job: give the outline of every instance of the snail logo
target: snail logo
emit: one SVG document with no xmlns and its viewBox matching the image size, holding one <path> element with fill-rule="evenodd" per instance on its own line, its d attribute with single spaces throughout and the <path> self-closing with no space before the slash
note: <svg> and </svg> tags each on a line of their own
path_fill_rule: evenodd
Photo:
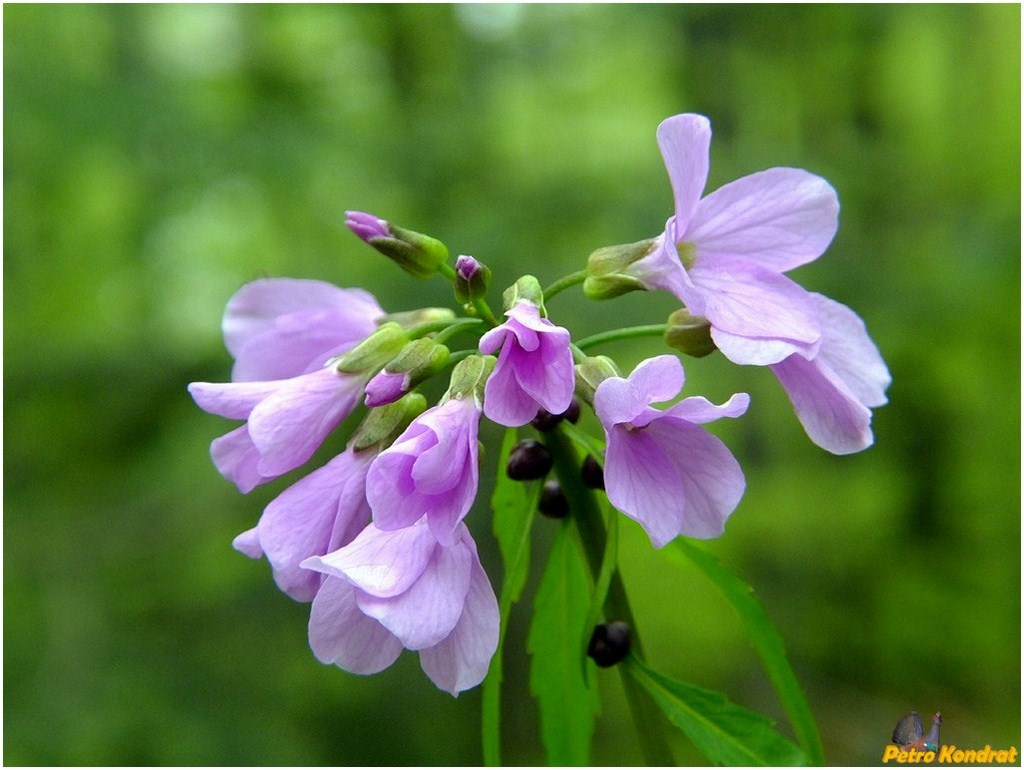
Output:
<svg viewBox="0 0 1024 770">
<path fill-rule="evenodd" d="M 923 721 L 917 712 L 911 711 L 900 718 L 892 732 L 891 741 L 885 748 L 882 759 L 884 765 L 894 760 L 899 764 L 929 764 L 933 763 L 958 765 L 965 764 L 1018 763 L 1018 749 L 1014 746 L 1001 750 L 993 749 L 990 744 L 981 749 L 960 749 L 952 744 L 943 745 L 940 740 L 940 728 L 943 721 L 941 713 L 937 712 L 933 715 L 930 731 L 925 736 Z"/>
</svg>

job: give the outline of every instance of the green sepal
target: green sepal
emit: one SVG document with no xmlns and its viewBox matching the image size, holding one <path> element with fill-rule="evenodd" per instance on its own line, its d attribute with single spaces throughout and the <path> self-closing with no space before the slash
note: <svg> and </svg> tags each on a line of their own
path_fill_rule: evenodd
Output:
<svg viewBox="0 0 1024 770">
<path fill-rule="evenodd" d="M 595 250 L 588 258 L 587 276 L 582 287 L 587 298 L 598 300 L 609 299 L 634 290 L 646 290 L 646 286 L 638 279 L 623 272 L 630 264 L 650 255 L 657 239 L 648 239 L 634 243 L 604 247 Z"/>
<path fill-rule="evenodd" d="M 351 445 L 355 451 L 362 451 L 376 445 L 387 447 L 402 433 L 412 420 L 426 409 L 427 401 L 421 393 L 411 392 L 391 404 L 371 409 L 366 417 L 353 436 Z"/>
<path fill-rule="evenodd" d="M 546 317 L 546 310 L 544 305 L 542 288 L 537 278 L 531 275 L 524 275 L 517 280 L 515 284 L 507 288 L 503 293 L 503 306 L 506 311 L 512 309 L 521 301 L 527 301 L 537 306 L 542 317 Z"/>
<path fill-rule="evenodd" d="M 437 272 L 439 266 L 449 259 L 449 250 L 442 242 L 429 236 L 388 223 L 389 236 L 377 236 L 368 238 L 367 243 L 399 265 L 403 269 L 418 278 L 428 278 Z"/>
<path fill-rule="evenodd" d="M 373 333 L 357 346 L 335 360 L 335 365 L 338 371 L 352 374 L 369 372 L 378 370 L 402 351 L 409 341 L 404 329 L 399 323 L 389 322 L 383 324 Z"/>
<path fill-rule="evenodd" d="M 703 357 L 713 352 L 717 347 L 711 337 L 711 326 L 707 319 L 701 316 L 694 316 L 685 307 L 670 314 L 667 323 L 664 335 L 665 343 L 670 347 L 694 357 Z"/>
</svg>

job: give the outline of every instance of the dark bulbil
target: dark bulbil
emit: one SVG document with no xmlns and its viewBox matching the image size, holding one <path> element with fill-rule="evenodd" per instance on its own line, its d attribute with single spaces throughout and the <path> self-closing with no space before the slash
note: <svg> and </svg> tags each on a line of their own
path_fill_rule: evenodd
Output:
<svg viewBox="0 0 1024 770">
<path fill-rule="evenodd" d="M 524 439 L 517 443 L 510 454 L 506 470 L 509 478 L 519 481 L 525 481 L 543 478 L 551 470 L 553 463 L 552 455 L 544 445 L 534 439 Z"/>
<path fill-rule="evenodd" d="M 553 479 L 546 482 L 543 487 L 538 505 L 538 509 L 542 514 L 551 518 L 560 519 L 566 517 L 569 513 L 570 509 L 568 500 L 563 491 L 559 481 Z"/>
<path fill-rule="evenodd" d="M 613 621 L 608 623 L 596 625 L 589 643 L 587 653 L 599 667 L 610 667 L 620 662 L 630 653 L 630 629 L 626 623 L 619 621 Z"/>
<path fill-rule="evenodd" d="M 593 455 L 588 455 L 583 462 L 581 469 L 581 478 L 584 484 L 589 487 L 594 489 L 605 490 L 603 468 Z"/>
<path fill-rule="evenodd" d="M 560 414 L 556 415 L 541 408 L 531 424 L 537 431 L 546 432 L 552 430 L 564 419 L 573 424 L 578 422 L 580 415 L 580 406 L 579 401 L 574 398 L 566 411 Z"/>
</svg>

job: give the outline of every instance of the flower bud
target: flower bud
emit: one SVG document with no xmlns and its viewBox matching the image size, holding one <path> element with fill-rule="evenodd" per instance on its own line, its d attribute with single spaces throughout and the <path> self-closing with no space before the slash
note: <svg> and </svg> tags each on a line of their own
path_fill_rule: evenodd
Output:
<svg viewBox="0 0 1024 770">
<path fill-rule="evenodd" d="M 407 329 L 424 324 L 455 319 L 457 314 L 449 308 L 437 308 L 429 307 L 410 311 L 404 311 L 388 314 L 379 319 L 378 323 L 393 322 L 398 324 Z"/>
<path fill-rule="evenodd" d="M 540 513 L 550 518 L 560 519 L 566 517 L 570 510 L 568 500 L 558 480 L 552 479 L 544 483 L 538 505 L 538 509 Z"/>
<path fill-rule="evenodd" d="M 419 278 L 427 278 L 434 274 L 442 263 L 446 262 L 449 256 L 448 248 L 438 240 L 417 232 L 405 229 L 366 213 L 353 211 L 346 211 L 346 225 L 359 237 L 378 251 L 391 259 L 409 273 Z"/>
<path fill-rule="evenodd" d="M 527 481 L 542 478 L 551 470 L 553 463 L 553 457 L 547 448 L 538 441 L 531 439 L 524 439 L 517 443 L 510 454 L 506 470 L 508 477 L 518 481 Z"/>
<path fill-rule="evenodd" d="M 542 432 L 546 432 L 554 429 L 563 419 L 568 421 L 573 424 L 577 422 L 580 416 L 580 405 L 578 400 L 573 398 L 569 407 L 565 412 L 555 415 L 542 408 L 538 410 L 538 414 L 530 423 L 535 429 Z"/>
<path fill-rule="evenodd" d="M 613 360 L 605 356 L 587 357 L 582 363 L 575 365 L 576 375 L 576 395 L 582 400 L 589 404 L 593 404 L 594 393 L 602 381 L 613 376 L 621 376 Z"/>
<path fill-rule="evenodd" d="M 454 398 L 465 398 L 471 395 L 475 398 L 478 404 L 482 404 L 485 384 L 494 368 L 496 361 L 494 356 L 473 354 L 456 364 L 451 375 L 449 388 L 442 399 L 442 403 Z"/>
<path fill-rule="evenodd" d="M 664 338 L 667 345 L 682 352 L 695 357 L 704 357 L 712 352 L 717 348 L 710 335 L 711 328 L 710 324 L 704 317 L 692 315 L 687 309 L 683 308 L 672 313 L 668 319 Z"/>
<path fill-rule="evenodd" d="M 648 239 L 636 243 L 604 247 L 596 250 L 588 257 L 587 276 L 582 287 L 586 296 L 594 300 L 609 299 L 634 290 L 642 290 L 646 288 L 640 280 L 623 272 L 626 267 L 651 253 L 657 239 Z"/>
<path fill-rule="evenodd" d="M 366 406 L 375 407 L 390 403 L 417 385 L 440 371 L 447 365 L 450 355 L 447 347 L 428 338 L 421 338 L 408 345 L 377 374 L 366 386 Z"/>
<path fill-rule="evenodd" d="M 491 280 L 491 270 L 471 256 L 461 255 L 456 259 L 454 288 L 457 301 L 464 304 L 485 296 Z"/>
<path fill-rule="evenodd" d="M 520 301 L 526 300 L 540 308 L 541 317 L 547 317 L 543 302 L 543 293 L 539 282 L 533 275 L 524 275 L 503 292 L 503 305 L 505 310 L 509 310 L 516 306 Z"/>
<path fill-rule="evenodd" d="M 352 445 L 357 452 L 377 444 L 388 446 L 401 434 L 413 419 L 425 410 L 427 402 L 421 393 L 408 393 L 403 398 L 379 408 L 372 408 L 353 436 Z"/>
<path fill-rule="evenodd" d="M 380 325 L 376 331 L 354 348 L 335 360 L 337 370 L 346 373 L 361 373 L 380 368 L 398 354 L 408 343 L 408 338 L 403 328 L 397 323 L 389 322 Z"/>
<path fill-rule="evenodd" d="M 626 658 L 630 651 L 630 629 L 626 623 L 619 621 L 614 621 L 596 626 L 589 643 L 587 653 L 599 667 L 611 667 Z"/>
<path fill-rule="evenodd" d="M 601 465 L 593 455 L 588 455 L 583 462 L 581 468 L 581 479 L 587 487 L 601 490 L 605 489 L 603 469 Z"/>
</svg>

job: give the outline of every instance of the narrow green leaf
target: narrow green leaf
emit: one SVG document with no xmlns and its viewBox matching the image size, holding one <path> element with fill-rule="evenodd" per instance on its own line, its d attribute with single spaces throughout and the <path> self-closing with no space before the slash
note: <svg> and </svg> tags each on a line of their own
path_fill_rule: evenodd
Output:
<svg viewBox="0 0 1024 770">
<path fill-rule="evenodd" d="M 806 764 L 805 756 L 797 747 L 775 730 L 771 720 L 732 703 L 722 694 L 670 679 L 654 671 L 632 654 L 625 663 L 628 671 L 650 694 L 672 723 L 686 734 L 707 759 L 714 763 L 732 766 L 773 766 Z"/>
<path fill-rule="evenodd" d="M 676 551 L 683 554 L 705 574 L 735 609 L 745 626 L 749 637 L 775 690 L 793 728 L 794 733 L 811 765 L 824 765 L 824 753 L 814 716 L 788 660 L 783 639 L 754 595 L 752 588 L 732 573 L 710 552 L 682 538 L 672 541 Z M 672 556 L 674 551 L 664 550 Z"/>
<path fill-rule="evenodd" d="M 588 764 L 590 750 L 598 704 L 596 689 L 589 689 L 585 680 L 583 660 L 586 651 L 581 643 L 590 601 L 590 584 L 586 566 L 574 541 L 571 521 L 565 520 L 556 535 L 534 603 L 534 616 L 528 636 L 528 646 L 531 656 L 530 686 L 539 703 L 542 738 L 551 766 L 576 766 Z"/>
<path fill-rule="evenodd" d="M 499 470 L 504 468 L 517 439 L 517 430 L 507 429 L 499 457 L 497 480 L 491 500 L 494 532 L 502 555 L 504 572 L 499 601 L 500 623 L 499 644 L 483 684 L 482 701 L 482 732 L 484 761 L 487 766 L 500 766 L 500 697 L 502 677 L 503 645 L 512 605 L 519 599 L 528 575 L 530 554 L 530 531 L 535 515 L 540 484 L 527 485 L 510 479 Z"/>
</svg>

